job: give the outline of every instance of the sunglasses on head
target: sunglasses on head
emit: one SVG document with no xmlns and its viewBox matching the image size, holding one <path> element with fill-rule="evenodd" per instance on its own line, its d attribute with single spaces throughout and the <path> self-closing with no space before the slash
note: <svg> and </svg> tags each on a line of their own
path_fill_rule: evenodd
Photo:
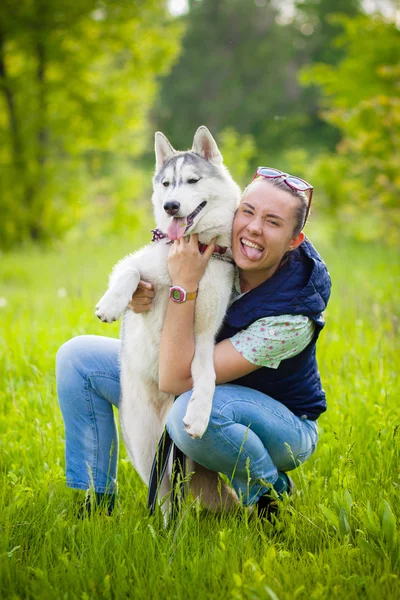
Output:
<svg viewBox="0 0 400 600">
<path fill-rule="evenodd" d="M 282 178 L 283 182 L 289 187 L 294 190 L 304 192 L 308 197 L 308 203 L 305 217 L 303 225 L 303 228 L 307 220 L 309 213 L 310 209 L 313 190 L 313 186 L 301 179 L 297 177 L 283 172 L 279 170 L 274 168 L 264 167 L 258 167 L 254 176 L 253 180 L 259 176 L 267 179 L 271 179 Z"/>
</svg>

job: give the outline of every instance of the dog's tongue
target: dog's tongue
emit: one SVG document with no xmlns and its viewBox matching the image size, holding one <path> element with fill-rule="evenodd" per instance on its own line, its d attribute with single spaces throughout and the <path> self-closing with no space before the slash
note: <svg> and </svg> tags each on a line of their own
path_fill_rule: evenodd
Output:
<svg viewBox="0 0 400 600">
<path fill-rule="evenodd" d="M 183 237 L 187 226 L 187 222 L 185 217 L 180 218 L 174 217 L 167 231 L 168 238 L 171 240 L 175 240 L 179 239 Z"/>
</svg>

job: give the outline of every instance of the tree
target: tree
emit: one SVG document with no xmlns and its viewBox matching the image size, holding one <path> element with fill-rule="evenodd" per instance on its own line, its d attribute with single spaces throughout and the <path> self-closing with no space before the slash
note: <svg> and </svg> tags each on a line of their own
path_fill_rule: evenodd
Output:
<svg viewBox="0 0 400 600">
<path fill-rule="evenodd" d="M 297 0 L 295 3 L 296 15 L 299 31 L 304 37 L 305 43 L 302 44 L 308 58 L 307 62 L 313 63 L 320 62 L 333 65 L 338 63 L 343 54 L 341 47 L 332 42 L 342 31 L 340 24 L 337 20 L 331 18 L 332 15 L 341 14 L 353 18 L 361 14 L 361 4 L 360 0 Z"/>
<path fill-rule="evenodd" d="M 318 159 L 315 166 L 320 185 L 332 210 L 339 219 L 345 219 L 348 228 L 350 219 L 355 226 L 359 226 L 358 234 L 363 237 L 376 237 L 397 242 L 400 223 L 400 157 L 400 32 L 396 24 L 376 15 L 371 17 L 363 16 L 356 19 L 336 18 L 336 23 L 341 25 L 344 33 L 336 40 L 345 54 L 338 66 L 318 64 L 303 71 L 302 79 L 305 84 L 319 85 L 323 94 L 322 103 L 324 119 L 338 128 L 343 136 L 338 148 L 337 156 L 328 154 Z M 331 176 L 335 173 L 334 182 Z"/>
<path fill-rule="evenodd" d="M 154 112 L 156 121 L 162 129 L 167 129 L 177 147 L 187 144 L 188 132 L 202 123 L 207 124 L 215 133 L 231 125 L 241 134 L 252 134 L 257 141 L 270 139 L 277 127 L 277 117 L 287 112 L 287 108 L 298 94 L 298 88 L 291 64 L 295 50 L 292 46 L 290 29 L 277 23 L 278 11 L 270 1 L 264 3 L 245 0 L 204 0 L 191 3 L 187 21 L 187 29 L 183 44 L 184 50 L 169 77 L 164 79 L 160 99 Z"/>
<path fill-rule="evenodd" d="M 327 145 L 331 147 L 339 140 L 335 129 L 318 119 L 317 88 L 304 90 L 298 83 L 297 76 L 302 66 L 322 59 L 329 52 L 331 63 L 337 63 L 342 51 L 331 47 L 332 36 L 337 34 L 338 26 L 330 23 L 327 15 L 340 10 L 351 15 L 359 13 L 359 0 L 305 0 L 297 3 L 297 12 L 289 22 L 280 3 L 269 0 L 191 0 L 189 13 L 185 18 L 187 28 L 183 43 L 183 52 L 168 77 L 163 80 L 161 93 L 153 117 L 159 127 L 166 130 L 178 147 L 184 146 L 188 139 L 188 132 L 202 123 L 207 124 L 215 133 L 231 126 L 241 134 L 252 134 L 261 153 L 265 149 L 278 153 L 293 146 Z"/>
<path fill-rule="evenodd" d="M 361 0 L 299 0 L 295 2 L 296 16 L 295 22 L 296 32 L 294 42 L 298 50 L 296 58 L 297 74 L 301 71 L 303 66 L 321 62 L 331 65 L 337 65 L 343 57 L 344 49 L 334 42 L 342 30 L 340 23 L 331 16 L 341 14 L 353 18 L 361 14 Z M 327 149 L 333 149 L 340 139 L 340 132 L 336 127 L 320 118 L 319 112 L 320 90 L 317 86 L 309 86 L 301 91 L 299 95 L 299 104 L 304 112 L 306 146 L 323 147 Z"/>
<path fill-rule="evenodd" d="M 59 234 L 74 218 L 73 211 L 65 210 L 68 204 L 77 209 L 84 196 L 88 171 L 108 153 L 135 156 L 143 150 L 147 129 L 147 116 L 157 89 L 156 76 L 166 72 L 178 53 L 181 26 L 171 19 L 162 0 L 79 0 L 21 0 L 16 3 L 11 0 L 3 0 L 0 7 L 0 101 L 3 105 L 0 118 L 1 164 L 6 176 L 0 180 L 0 243 L 4 245 L 27 238 L 40 239 Z"/>
</svg>

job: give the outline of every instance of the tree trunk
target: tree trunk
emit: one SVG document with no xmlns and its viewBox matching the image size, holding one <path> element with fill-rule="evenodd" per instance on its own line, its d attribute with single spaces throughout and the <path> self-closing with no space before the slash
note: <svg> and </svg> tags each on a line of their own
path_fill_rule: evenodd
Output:
<svg viewBox="0 0 400 600">
<path fill-rule="evenodd" d="M 8 118 L 11 137 L 13 158 L 13 162 L 17 172 L 23 172 L 24 160 L 23 148 L 16 111 L 14 95 L 8 81 L 5 59 L 5 38 L 2 32 L 0 32 L 0 86 L 5 99 L 8 113 Z"/>
<path fill-rule="evenodd" d="M 46 47 L 43 39 L 40 35 L 37 40 L 35 46 L 37 62 L 36 75 L 36 80 L 38 95 L 38 116 L 36 140 L 37 145 L 36 156 L 36 175 L 33 187 L 27 191 L 26 201 L 31 207 L 34 202 L 35 197 L 40 201 L 35 203 L 30 226 L 30 235 L 32 239 L 36 240 L 41 238 L 43 228 L 41 222 L 42 214 L 42 203 L 40 197 L 46 182 L 46 175 L 45 171 L 48 155 L 47 105 L 46 98 Z"/>
<path fill-rule="evenodd" d="M 36 74 L 38 89 L 38 116 L 39 120 L 37 136 L 38 149 L 37 154 L 37 158 L 39 169 L 39 178 L 43 181 L 43 172 L 46 161 L 47 155 L 48 132 L 46 126 L 46 113 L 47 109 L 46 100 L 45 79 L 46 69 L 46 60 L 45 47 L 43 40 L 39 39 L 36 44 L 37 58 L 37 69 Z"/>
</svg>

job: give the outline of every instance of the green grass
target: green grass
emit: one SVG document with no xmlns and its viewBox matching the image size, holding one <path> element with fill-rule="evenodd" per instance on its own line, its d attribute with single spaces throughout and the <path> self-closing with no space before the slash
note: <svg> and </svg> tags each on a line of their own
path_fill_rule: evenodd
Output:
<svg viewBox="0 0 400 600">
<path fill-rule="evenodd" d="M 146 509 L 146 490 L 121 449 L 119 465 L 120 502 L 112 517 L 99 514 L 82 521 L 73 515 L 80 493 L 66 488 L 64 481 L 64 430 L 55 392 L 54 359 L 58 347 L 74 335 L 89 333 L 118 336 L 118 325 L 106 326 L 98 322 L 92 309 L 105 288 L 108 272 L 117 259 L 146 240 L 137 237 L 132 242 L 112 240 L 44 252 L 34 248 L 0 256 L 0 399 L 1 413 L 0 598 L 60 598 L 64 599 L 115 598 L 208 598 L 257 599 L 400 598 L 400 541 L 398 523 L 400 509 L 398 372 L 400 367 L 398 332 L 400 272 L 396 252 L 381 247 L 329 241 L 316 231 L 314 236 L 332 274 L 333 292 L 318 350 L 320 369 L 330 408 L 319 420 L 322 432 L 316 453 L 293 477 L 300 491 L 291 503 L 286 503 L 275 527 L 249 520 L 245 513 L 212 515 L 188 501 L 176 527 L 165 531 L 157 518 L 149 518 Z"/>
</svg>

